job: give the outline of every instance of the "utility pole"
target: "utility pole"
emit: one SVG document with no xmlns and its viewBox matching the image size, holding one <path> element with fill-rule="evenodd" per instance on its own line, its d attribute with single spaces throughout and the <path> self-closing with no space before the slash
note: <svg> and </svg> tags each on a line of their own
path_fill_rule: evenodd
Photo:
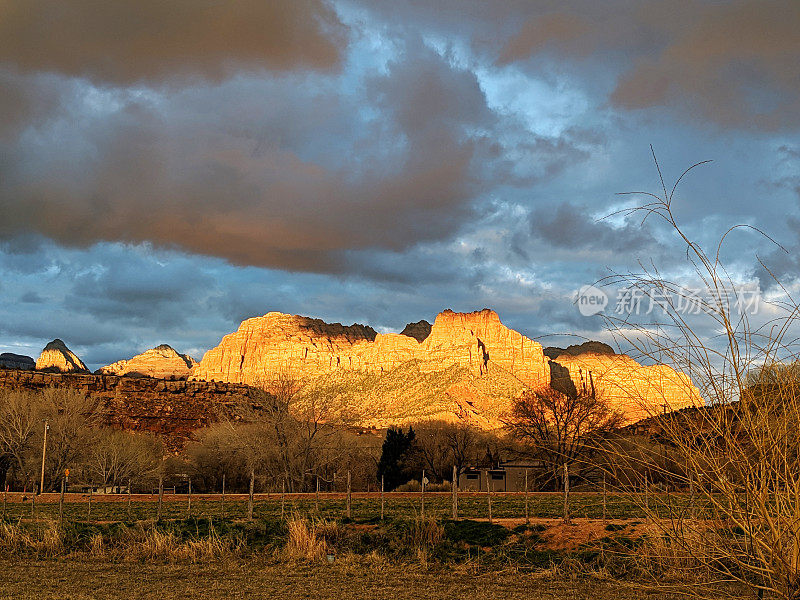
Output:
<svg viewBox="0 0 800 600">
<path fill-rule="evenodd" d="M 47 434 L 49 429 L 49 425 L 47 420 L 45 420 L 44 425 L 43 448 L 42 453 L 41 476 L 40 480 L 39 493 L 42 493 L 44 489 L 45 467 L 45 463 L 47 440 Z"/>
</svg>

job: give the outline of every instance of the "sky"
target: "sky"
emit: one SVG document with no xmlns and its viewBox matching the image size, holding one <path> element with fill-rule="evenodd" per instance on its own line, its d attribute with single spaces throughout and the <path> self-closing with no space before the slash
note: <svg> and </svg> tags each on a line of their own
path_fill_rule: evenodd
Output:
<svg viewBox="0 0 800 600">
<path fill-rule="evenodd" d="M 165 343 L 199 358 L 244 319 L 276 311 L 313 316 L 333 322 L 370 324 L 379 332 L 400 331 L 407 322 L 433 319 L 440 310 L 496 309 L 505 324 L 549 346 L 611 337 L 600 317 L 582 315 L 574 303 L 576 290 L 616 272 L 636 271 L 643 263 L 676 280 L 693 281 L 691 268 L 674 232 L 658 219 L 620 212 L 649 201 L 642 192 L 661 193 L 651 145 L 669 187 L 689 165 L 710 160 L 683 179 L 672 202 L 675 217 L 691 239 L 712 248 L 733 224 L 757 226 L 783 247 L 750 229 L 738 229 L 726 242 L 724 257 L 735 280 L 767 291 L 776 284 L 761 263 L 789 287 L 797 283 L 800 231 L 800 4 L 792 0 L 693 1 L 471 0 L 406 1 L 219 0 L 7 0 L 0 5 L 0 350 L 36 356 L 50 339 L 59 337 L 93 369 Z"/>
</svg>

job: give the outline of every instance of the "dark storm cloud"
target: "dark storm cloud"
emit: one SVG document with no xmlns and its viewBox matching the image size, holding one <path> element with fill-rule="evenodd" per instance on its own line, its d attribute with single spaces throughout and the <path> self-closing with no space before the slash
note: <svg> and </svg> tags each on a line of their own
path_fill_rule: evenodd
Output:
<svg viewBox="0 0 800 600">
<path fill-rule="evenodd" d="M 597 58 L 603 53 L 621 64 L 622 73 L 611 95 L 611 102 L 619 108 L 632 109 L 666 106 L 685 113 L 685 117 L 704 119 L 726 126 L 767 129 L 797 128 L 800 117 L 800 98 L 797 94 L 797 83 L 800 76 L 800 4 L 783 0 L 742 0 L 737 2 L 714 3 L 697 1 L 682 4 L 678 10 L 673 2 L 644 2 L 634 10 L 609 11 L 598 19 L 583 3 L 567 3 L 555 12 L 532 15 L 499 53 L 499 62 L 503 64 L 524 59 L 541 52 L 549 52 L 582 59 Z"/>
<path fill-rule="evenodd" d="M 671 0 L 646 0 L 641 2 L 568 0 L 536 2 L 501 0 L 493 2 L 446 0 L 434 3 L 401 3 L 377 0 L 364 4 L 386 19 L 413 21 L 419 28 L 468 37 L 474 51 L 496 58 L 497 65 L 521 64 L 532 58 L 532 72 L 565 71 L 570 64 L 573 72 L 587 81 L 599 78 L 596 88 L 605 91 L 614 107 L 629 110 L 666 107 L 683 120 L 712 122 L 722 126 L 768 130 L 795 129 L 800 121 L 800 96 L 796 93 L 800 72 L 800 3 L 783 0 L 688 1 L 677 4 Z"/>
<path fill-rule="evenodd" d="M 218 79 L 242 67 L 286 70 L 297 68 L 328 69 L 339 65 L 347 34 L 331 7 L 321 0 L 237 0 L 229 3 L 212 0 L 138 0 L 134 2 L 122 0 L 10 0 L 0 5 L 0 61 L 23 71 L 52 72 L 118 84 L 123 84 L 195 75 Z"/>
<path fill-rule="evenodd" d="M 20 302 L 31 304 L 41 304 L 45 302 L 44 298 L 43 298 L 35 291 L 29 291 L 20 296 Z"/>
<path fill-rule="evenodd" d="M 774 129 L 797 127 L 800 116 L 800 99 L 797 94 L 797 86 L 800 79 L 800 5 L 796 2 L 753 0 L 705 8 L 699 11 L 695 22 L 666 45 L 655 59 L 644 58 L 622 78 L 612 97 L 613 103 L 626 108 L 643 108 L 674 103 L 698 112 L 701 117 L 729 126 L 752 126 L 757 128 Z"/>
<path fill-rule="evenodd" d="M 146 242 L 229 259 L 232 263 L 311 271 L 348 272 L 348 251 L 381 248 L 400 251 L 422 241 L 449 237 L 473 214 L 475 198 L 501 181 L 518 184 L 547 177 L 586 155 L 570 141 L 516 133 L 508 145 L 497 140 L 512 126 L 490 110 L 476 76 L 412 39 L 382 75 L 371 76 L 364 82 L 364 97 L 343 96 L 327 78 L 310 87 L 302 77 L 265 82 L 236 79 L 214 88 L 190 89 L 155 99 L 135 92 L 91 90 L 92 104 L 67 80 L 56 112 L 35 126 L 35 134 L 8 141 L 0 163 L 5 180 L 0 192 L 0 237 L 18 236 L 21 232 L 41 233 L 63 244 L 82 246 L 101 241 Z M 509 147 L 535 166 L 534 172 L 513 173 L 516 163 L 505 155 Z M 366 119 L 358 113 L 359 102 L 372 107 L 379 117 Z M 323 129 L 332 121 L 347 130 L 341 135 Z"/>
<path fill-rule="evenodd" d="M 532 232 L 546 242 L 556 247 L 617 252 L 640 251 L 653 244 L 652 234 L 634 223 L 626 223 L 621 227 L 616 227 L 603 220 L 596 220 L 587 212 L 586 208 L 563 203 L 553 209 L 538 208 L 530 215 L 530 224 Z"/>
</svg>

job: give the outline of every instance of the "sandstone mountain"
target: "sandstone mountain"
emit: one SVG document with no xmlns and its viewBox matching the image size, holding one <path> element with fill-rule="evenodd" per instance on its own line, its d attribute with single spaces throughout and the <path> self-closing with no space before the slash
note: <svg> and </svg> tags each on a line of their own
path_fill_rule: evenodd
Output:
<svg viewBox="0 0 800 600">
<path fill-rule="evenodd" d="M 186 379 L 198 363 L 190 356 L 179 353 L 166 343 L 151 349 L 128 360 L 122 360 L 101 368 L 96 373 L 107 375 L 120 375 L 143 376 L 165 379 Z"/>
<path fill-rule="evenodd" d="M 79 357 L 69 350 L 63 341 L 59 339 L 55 339 L 46 345 L 36 362 L 35 366 L 36 370 L 59 372 L 89 372 L 86 366 Z"/>
<path fill-rule="evenodd" d="M 613 400 L 614 407 L 624 413 L 630 421 L 634 421 L 672 410 L 702 404 L 699 393 L 688 376 L 665 365 L 642 365 L 626 355 L 592 352 L 580 354 L 561 354 L 555 360 L 551 360 L 551 365 L 558 365 L 568 377 L 577 389 L 594 387 L 598 392 Z"/>
<path fill-rule="evenodd" d="M 512 400 L 525 390 L 550 386 L 553 379 L 576 386 L 591 384 L 631 421 L 661 409 L 665 403 L 672 409 L 700 403 L 699 394 L 687 377 L 665 366 L 645 367 L 599 343 L 563 350 L 549 349 L 557 358 L 546 357 L 540 344 L 503 325 L 496 312 L 486 309 L 471 313 L 441 312 L 428 332 L 425 321 L 408 325 L 402 334 L 377 334 L 372 328 L 358 324 L 348 326 L 274 312 L 244 321 L 236 332 L 225 336 L 218 347 L 208 351 L 193 372 L 192 378 L 246 384 L 267 384 L 281 374 L 302 382 L 301 395 L 310 400 L 324 390 L 323 396 L 360 424 L 380 426 L 437 418 L 468 421 L 487 428 L 500 426 Z"/>
</svg>

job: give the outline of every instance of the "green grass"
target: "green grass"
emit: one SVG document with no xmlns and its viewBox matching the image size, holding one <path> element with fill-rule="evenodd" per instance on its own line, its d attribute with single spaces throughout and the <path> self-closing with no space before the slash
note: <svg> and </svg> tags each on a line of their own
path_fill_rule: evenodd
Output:
<svg viewBox="0 0 800 600">
<path fill-rule="evenodd" d="M 86 499 L 64 503 L 64 519 L 68 521 L 133 521 L 155 519 L 158 504 L 154 501 L 132 501 L 129 514 L 127 501 L 115 502 L 92 500 L 90 516 Z M 190 516 L 208 518 L 244 519 L 247 515 L 247 499 L 241 496 L 227 496 L 223 507 L 220 497 L 192 497 Z M 338 519 L 346 515 L 346 499 L 321 497 L 317 511 L 314 495 L 286 497 L 283 515 L 296 514 Z M 637 498 L 621 494 L 607 496 L 607 518 L 612 519 L 640 519 L 646 516 Z M 562 516 L 563 498 L 558 494 L 530 494 L 529 499 L 529 513 L 532 518 L 556 518 Z M 420 496 L 401 496 L 388 493 L 385 498 L 385 517 L 409 518 L 421 514 Z M 524 497 L 520 494 L 492 494 L 492 516 L 499 519 L 524 517 Z M 573 517 L 602 518 L 602 498 L 601 494 L 581 493 L 570 496 L 570 512 Z M 459 498 L 459 517 L 463 519 L 486 519 L 488 515 L 488 502 L 485 494 L 462 494 Z M 351 519 L 362 522 L 374 522 L 380 518 L 380 499 L 376 497 L 352 499 Z M 451 497 L 448 493 L 425 495 L 425 515 L 448 520 L 452 515 Z M 257 497 L 254 507 L 254 518 L 259 520 L 281 518 L 281 500 L 277 494 L 267 499 Z M 187 497 L 164 499 L 161 517 L 168 520 L 186 518 L 189 514 Z M 5 519 L 14 521 L 31 517 L 30 494 L 24 503 L 8 502 L 5 509 Z M 58 518 L 58 503 L 39 503 L 35 507 L 35 518 Z M 665 502 L 651 495 L 651 506 L 665 517 L 670 511 Z M 688 498 L 684 495 L 672 495 L 673 510 L 679 510 Z"/>
</svg>

